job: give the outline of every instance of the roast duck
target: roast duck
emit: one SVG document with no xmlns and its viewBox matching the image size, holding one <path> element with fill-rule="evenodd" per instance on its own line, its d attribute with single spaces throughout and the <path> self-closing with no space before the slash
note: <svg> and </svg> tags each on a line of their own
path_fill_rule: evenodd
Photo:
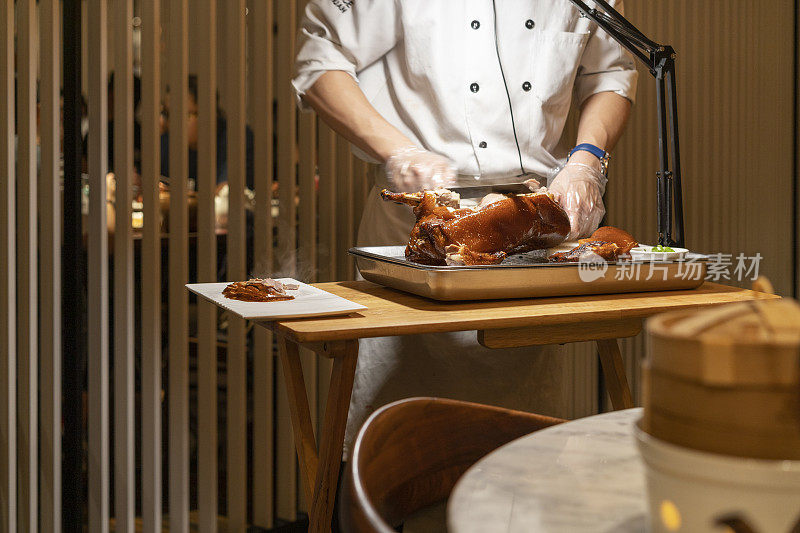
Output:
<svg viewBox="0 0 800 533">
<path fill-rule="evenodd" d="M 539 188 L 537 183 L 532 180 L 529 184 L 532 190 L 530 194 L 488 195 L 476 207 L 461 207 L 459 195 L 446 189 L 425 190 L 414 193 L 396 193 L 385 189 L 380 193 L 384 200 L 412 206 L 416 219 L 405 253 L 407 260 L 426 265 L 485 265 L 501 263 L 507 256 L 530 251 L 555 247 L 564 241 L 570 230 L 570 223 L 566 213 L 545 188 Z M 551 255 L 549 260 L 555 262 L 578 261 L 581 256 L 593 252 L 607 260 L 615 260 L 636 245 L 635 239 L 626 232 L 613 227 L 603 227 L 588 239 L 581 240 L 579 246 L 568 252 Z"/>
</svg>

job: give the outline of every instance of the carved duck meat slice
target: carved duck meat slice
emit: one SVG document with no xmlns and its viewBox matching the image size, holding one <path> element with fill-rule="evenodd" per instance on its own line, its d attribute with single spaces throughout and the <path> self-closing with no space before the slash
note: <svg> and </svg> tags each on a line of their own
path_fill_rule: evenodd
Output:
<svg viewBox="0 0 800 533">
<path fill-rule="evenodd" d="M 287 290 L 298 290 L 298 285 L 285 283 L 269 278 L 255 278 L 242 282 L 234 282 L 225 287 L 222 294 L 231 299 L 252 302 L 263 302 L 293 300 L 294 296 L 288 294 Z"/>
<path fill-rule="evenodd" d="M 382 199 L 413 206 L 416 219 L 405 253 L 407 260 L 430 265 L 476 265 L 501 263 L 508 255 L 551 247 L 563 242 L 570 230 L 569 219 L 563 210 L 543 187 L 538 193 L 508 195 L 502 198 L 495 198 L 474 208 L 469 207 L 461 208 L 458 195 L 446 189 L 427 190 L 409 194 L 382 191 Z"/>
<path fill-rule="evenodd" d="M 630 250 L 638 245 L 636 239 L 626 231 L 610 226 L 599 227 L 589 238 L 579 240 L 579 245 L 571 250 L 553 254 L 548 258 L 550 262 L 578 262 L 582 258 L 586 259 L 599 257 L 606 261 L 611 262 L 628 256 Z"/>
</svg>

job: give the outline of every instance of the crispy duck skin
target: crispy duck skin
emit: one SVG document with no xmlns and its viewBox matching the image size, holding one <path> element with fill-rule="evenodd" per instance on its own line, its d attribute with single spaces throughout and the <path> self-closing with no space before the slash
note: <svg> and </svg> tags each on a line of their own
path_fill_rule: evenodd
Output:
<svg viewBox="0 0 800 533">
<path fill-rule="evenodd" d="M 612 262 L 628 255 L 631 249 L 638 245 L 636 239 L 624 230 L 610 226 L 599 227 L 590 237 L 578 241 L 579 245 L 571 250 L 553 254 L 548 258 L 550 262 L 578 262 L 582 257 L 597 256 L 608 262 Z"/>
<path fill-rule="evenodd" d="M 547 192 L 532 194 L 510 195 L 477 208 L 458 208 L 451 198 L 440 191 L 424 191 L 409 194 L 395 193 L 383 190 L 382 199 L 414 206 L 416 220 L 405 254 L 410 261 L 430 265 L 467 265 L 496 264 L 502 262 L 508 255 L 555 246 L 564 240 L 570 229 L 568 216 Z"/>
<path fill-rule="evenodd" d="M 632 248 L 638 246 L 638 243 L 632 235 L 621 229 L 611 226 L 604 226 L 597 229 L 589 238 L 578 241 L 581 243 L 588 241 L 602 241 L 615 243 L 620 249 L 620 254 L 628 254 Z"/>
</svg>

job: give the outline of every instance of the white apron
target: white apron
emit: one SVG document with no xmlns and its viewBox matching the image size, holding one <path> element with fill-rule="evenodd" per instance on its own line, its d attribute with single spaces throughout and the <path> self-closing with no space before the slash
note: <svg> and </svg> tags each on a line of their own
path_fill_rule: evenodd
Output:
<svg viewBox="0 0 800 533">
<path fill-rule="evenodd" d="M 362 339 L 359 344 L 359 354 L 345 437 L 345 459 L 361 425 L 374 410 L 392 401 L 415 396 L 432 396 L 476 402 L 553 416 L 564 417 L 570 389 L 563 381 L 564 346 L 546 346 L 509 349 L 488 349 L 478 344 L 475 330 L 462 332 L 399 336 Z M 383 201 L 379 196 L 381 185 L 376 185 L 370 192 L 361 221 L 358 234 L 358 246 L 378 246 L 406 243 L 415 218 L 409 207 Z"/>
</svg>

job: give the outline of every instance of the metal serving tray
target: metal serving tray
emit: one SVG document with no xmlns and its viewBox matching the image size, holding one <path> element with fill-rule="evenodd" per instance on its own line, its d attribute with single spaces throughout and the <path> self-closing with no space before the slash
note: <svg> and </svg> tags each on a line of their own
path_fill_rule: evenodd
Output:
<svg viewBox="0 0 800 533">
<path fill-rule="evenodd" d="M 543 250 L 512 256 L 499 265 L 465 266 L 430 266 L 418 264 L 405 259 L 403 246 L 384 246 L 380 247 L 355 247 L 348 251 L 354 255 L 359 272 L 368 281 L 437 300 L 477 300 L 518 298 L 692 289 L 702 285 L 706 276 L 707 256 L 689 253 L 683 261 L 647 262 L 629 261 L 597 264 L 581 263 L 548 263 L 546 257 L 550 253 L 564 249 Z"/>
</svg>

